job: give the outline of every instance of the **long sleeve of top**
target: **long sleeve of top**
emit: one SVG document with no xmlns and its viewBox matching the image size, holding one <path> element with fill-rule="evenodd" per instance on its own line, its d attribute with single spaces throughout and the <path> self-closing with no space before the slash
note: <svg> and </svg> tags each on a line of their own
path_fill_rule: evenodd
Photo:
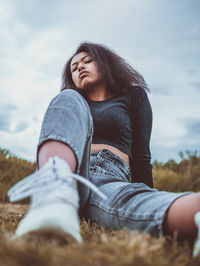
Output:
<svg viewBox="0 0 200 266">
<path fill-rule="evenodd" d="M 132 177 L 135 182 L 142 182 L 146 184 L 151 187 L 153 187 L 152 169 L 150 149 L 149 147 L 152 128 L 152 111 L 150 103 L 147 94 L 144 90 L 140 90 L 135 92 L 135 96 L 131 98 L 134 99 L 132 106 L 132 123 L 133 129 L 132 134 L 133 138 L 132 149 L 132 155 L 133 157 L 131 163 L 132 173 Z M 141 96 L 136 95 L 138 92 Z"/>
</svg>

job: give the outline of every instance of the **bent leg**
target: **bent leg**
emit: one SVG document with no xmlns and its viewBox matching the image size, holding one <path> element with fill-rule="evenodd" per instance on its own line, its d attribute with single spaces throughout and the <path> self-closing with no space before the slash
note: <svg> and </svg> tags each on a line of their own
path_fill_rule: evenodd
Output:
<svg viewBox="0 0 200 266">
<path fill-rule="evenodd" d="M 64 160 L 68 163 L 70 167 L 72 172 L 76 172 L 75 171 L 77 168 L 77 159 L 74 152 L 67 144 L 56 141 L 50 140 L 46 142 L 40 147 L 40 149 L 38 153 L 38 168 L 41 168 L 48 160 L 51 157 L 57 156 Z"/>
<path fill-rule="evenodd" d="M 89 154 L 91 146 L 90 143 L 93 130 L 93 123 L 89 108 L 86 101 L 78 92 L 70 89 L 62 92 L 53 99 L 49 105 L 44 117 L 37 152 L 37 165 L 39 169 L 34 173 L 15 184 L 8 192 L 9 198 L 13 202 L 30 196 L 31 202 L 29 210 L 25 217 L 20 222 L 16 231 L 16 237 L 20 237 L 29 232 L 45 228 L 60 229 L 74 237 L 77 241 L 81 241 L 79 217 L 78 213 L 80 204 L 83 208 L 90 191 L 88 187 L 83 186 L 84 191 L 82 199 L 77 187 L 77 179 L 85 184 L 89 185 L 82 176 L 73 174 L 72 171 L 78 172 L 89 169 L 89 161 L 82 167 L 83 163 Z"/>
<path fill-rule="evenodd" d="M 93 121 L 87 101 L 76 91 L 71 89 L 66 89 L 53 98 L 49 105 L 44 117 L 37 149 L 37 166 L 39 167 L 47 161 L 49 156 L 56 155 L 67 161 L 73 171 L 89 179 L 89 161 L 91 149 L 93 130 Z M 80 215 L 82 216 L 85 211 L 85 207 L 87 203 L 90 191 L 88 187 L 78 182 L 78 186 L 80 198 Z"/>
<path fill-rule="evenodd" d="M 87 145 L 87 153 L 90 153 L 91 142 L 89 146 L 93 132 L 93 122 L 89 107 L 86 101 L 77 91 L 70 89 L 66 89 L 58 94 L 50 103 L 44 116 L 38 145 L 37 150 L 37 164 L 39 167 L 44 164 L 45 161 L 47 161 L 48 153 L 53 154 L 60 153 L 64 160 L 66 155 L 63 150 L 64 146 L 60 145 L 58 148 L 54 142 L 47 149 L 47 145 L 44 149 L 42 146 L 48 141 L 55 141 L 63 143 L 69 146 L 73 152 L 76 158 L 77 167 L 75 171 L 79 174 L 80 173 L 85 176 L 84 174 L 88 175 L 89 169 L 89 161 L 86 169 L 85 170 L 81 161 L 85 161 L 84 154 Z M 74 157 L 72 160 L 72 164 L 74 164 Z M 39 153 L 41 148 L 41 155 Z M 62 151 L 58 149 L 61 147 Z"/>
</svg>

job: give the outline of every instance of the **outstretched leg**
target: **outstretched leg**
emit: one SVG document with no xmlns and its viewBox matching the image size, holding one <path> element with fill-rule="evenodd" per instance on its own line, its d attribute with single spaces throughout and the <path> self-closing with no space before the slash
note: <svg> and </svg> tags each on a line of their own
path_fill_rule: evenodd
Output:
<svg viewBox="0 0 200 266">
<path fill-rule="evenodd" d="M 183 196 L 178 198 L 172 203 L 167 212 L 164 222 L 164 232 L 167 234 L 172 235 L 176 230 L 178 233 L 178 235 L 180 239 L 187 239 L 193 243 L 197 235 L 197 227 L 194 221 L 194 216 L 199 210 L 200 212 L 200 193 L 196 193 L 194 194 L 185 195 Z"/>
<path fill-rule="evenodd" d="M 106 149 L 98 153 L 91 154 L 91 180 L 108 196 L 108 200 L 104 201 L 94 194 L 90 198 L 90 219 L 95 221 L 100 225 L 115 229 L 119 229 L 126 228 L 130 230 L 137 230 L 149 233 L 154 236 L 162 237 L 164 235 L 172 235 L 176 230 L 178 233 L 179 239 L 186 239 L 193 243 L 197 235 L 198 229 L 200 226 L 200 215 L 196 216 L 196 213 L 199 213 L 200 209 L 200 193 L 186 192 L 175 193 L 153 189 L 142 183 L 131 183 L 131 175 L 129 167 L 121 159 L 111 152 Z M 198 218 L 197 227 L 194 221 L 194 217 Z"/>
</svg>

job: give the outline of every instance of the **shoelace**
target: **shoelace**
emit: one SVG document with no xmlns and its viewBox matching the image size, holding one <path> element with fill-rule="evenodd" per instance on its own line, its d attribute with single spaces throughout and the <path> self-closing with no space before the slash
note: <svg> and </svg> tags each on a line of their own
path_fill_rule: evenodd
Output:
<svg viewBox="0 0 200 266">
<path fill-rule="evenodd" d="M 39 171 L 32 174 L 28 176 L 14 185 L 14 186 L 9 189 L 8 194 L 10 201 L 13 202 L 29 197 L 34 194 L 40 190 L 45 191 L 45 185 L 47 185 L 48 183 L 48 190 L 54 187 L 58 186 L 62 183 L 66 183 L 66 182 L 70 183 L 72 179 L 73 178 L 80 182 L 89 187 L 96 193 L 105 200 L 107 199 L 107 196 L 103 193 L 93 184 L 85 178 L 79 175 L 72 173 L 72 172 L 65 176 L 64 177 L 60 176 L 49 177 L 48 171 L 50 170 L 50 171 L 54 169 L 54 167 L 50 166 L 52 167 L 41 168 Z M 51 184 L 49 184 L 49 179 L 50 181 L 51 179 Z M 42 178 L 40 178 L 40 175 L 42 175 Z"/>
</svg>

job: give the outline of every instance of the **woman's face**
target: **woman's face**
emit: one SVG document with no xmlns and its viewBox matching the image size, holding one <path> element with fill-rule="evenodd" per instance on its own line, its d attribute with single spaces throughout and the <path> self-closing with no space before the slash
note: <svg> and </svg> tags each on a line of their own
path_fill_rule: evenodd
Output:
<svg viewBox="0 0 200 266">
<path fill-rule="evenodd" d="M 72 79 L 74 83 L 77 88 L 87 89 L 92 87 L 93 88 L 98 85 L 103 84 L 100 73 L 99 73 L 98 69 L 97 64 L 89 54 L 88 52 L 80 52 L 73 57 L 71 61 L 70 70 L 71 68 Z"/>
</svg>

